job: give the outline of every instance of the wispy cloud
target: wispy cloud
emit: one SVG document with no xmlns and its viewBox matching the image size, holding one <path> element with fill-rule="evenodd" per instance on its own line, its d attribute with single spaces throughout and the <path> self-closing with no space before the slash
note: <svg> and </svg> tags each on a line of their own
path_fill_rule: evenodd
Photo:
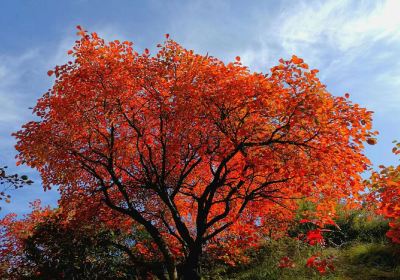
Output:
<svg viewBox="0 0 400 280">
<path fill-rule="evenodd" d="M 302 47 L 300 45 L 308 45 L 317 44 L 322 42 L 344 52 L 352 48 L 364 48 L 384 38 L 393 39 L 400 39 L 400 17 L 397 16 L 400 9 L 400 2 L 395 0 L 387 1 L 333 1 L 318 2 L 310 5 L 311 1 L 301 2 L 293 8 L 288 10 L 280 15 L 280 19 L 283 23 L 279 29 L 283 43 L 283 47 L 292 51 Z"/>
<path fill-rule="evenodd" d="M 258 27 L 254 28 L 254 32 L 257 36 L 259 43 L 253 50 L 248 50 L 246 55 L 252 57 L 249 63 L 255 64 L 258 57 L 249 55 L 251 51 L 257 53 L 261 52 L 259 46 L 263 46 L 262 51 L 268 48 L 270 53 L 297 53 L 304 54 L 310 62 L 317 64 L 331 56 L 326 54 L 333 53 L 343 54 L 353 50 L 350 55 L 356 55 L 380 40 L 400 40 L 400 17 L 396 14 L 400 9 L 400 2 L 395 0 L 385 1 L 345 1 L 330 0 L 332 1 L 292 1 L 282 8 L 282 12 L 275 15 L 262 16 L 265 11 L 255 9 L 254 14 L 259 20 Z"/>
<path fill-rule="evenodd" d="M 5 56 L 7 55 L 0 56 L 0 121 L 1 127 L 8 125 L 12 122 L 23 119 L 24 112 L 26 116 L 27 111 L 22 109 L 25 104 L 24 99 L 25 98 L 20 85 L 25 76 L 29 71 L 29 67 L 26 67 L 26 64 L 30 63 L 36 59 L 38 53 L 38 49 L 31 49 L 19 56 Z"/>
</svg>

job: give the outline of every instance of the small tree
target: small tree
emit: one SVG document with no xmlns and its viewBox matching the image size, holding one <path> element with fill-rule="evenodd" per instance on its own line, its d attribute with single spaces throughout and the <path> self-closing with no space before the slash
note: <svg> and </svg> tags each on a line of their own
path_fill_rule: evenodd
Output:
<svg viewBox="0 0 400 280">
<path fill-rule="evenodd" d="M 390 229 L 386 234 L 393 242 L 400 243 L 400 165 L 394 166 L 389 166 L 379 165 L 380 172 L 373 172 L 370 179 L 367 183 L 371 191 L 369 194 L 370 204 L 377 212 L 379 214 L 383 215 L 389 222 Z M 393 147 L 392 152 L 396 155 L 400 154 L 400 143 L 393 142 L 397 144 Z"/>
<path fill-rule="evenodd" d="M 217 239 L 223 244 L 244 248 L 253 244 L 246 237 L 257 238 L 257 232 L 268 225 L 270 216 L 292 219 L 296 204 L 292 200 L 302 198 L 318 204 L 318 210 L 329 213 L 334 203 L 341 199 L 356 199 L 361 188 L 360 173 L 368 167 L 369 161 L 363 154 L 363 141 L 371 141 L 371 113 L 342 97 L 333 97 L 316 76 L 317 70 L 310 70 L 303 60 L 295 56 L 289 61 L 280 60 L 280 64 L 272 68 L 270 74 L 253 73 L 236 58 L 235 62 L 226 64 L 214 57 L 200 55 L 184 48 L 168 38 L 154 57 L 146 49 L 142 55 L 134 51 L 130 42 L 113 41 L 108 44 L 95 33 L 89 34 L 79 27 L 80 39 L 69 53 L 75 59 L 47 73 L 56 76 L 55 84 L 38 102 L 34 110 L 41 120 L 28 123 L 17 133 L 19 160 L 39 170 L 46 188 L 57 185 L 61 192 L 61 200 L 70 201 L 75 193 L 93 198 L 87 201 L 101 201 L 114 210 L 142 225 L 152 238 L 164 260 L 170 279 L 176 279 L 176 264 L 180 264 L 183 279 L 198 279 L 200 275 L 199 261 L 203 251 L 211 249 L 210 244 Z"/>
<path fill-rule="evenodd" d="M 146 273 L 149 269 L 148 264 L 142 262 L 140 258 L 128 249 L 133 237 L 132 233 L 121 225 L 119 230 L 105 226 L 101 215 L 87 215 L 86 219 L 82 219 L 82 214 L 77 221 L 71 211 L 64 213 L 61 208 L 53 209 L 40 207 L 40 201 L 35 201 L 32 205 L 32 212 L 26 215 L 21 219 L 16 219 L 16 214 L 9 214 L 0 220 L 0 267 L 0 279 L 133 279 L 141 273 Z"/>
</svg>

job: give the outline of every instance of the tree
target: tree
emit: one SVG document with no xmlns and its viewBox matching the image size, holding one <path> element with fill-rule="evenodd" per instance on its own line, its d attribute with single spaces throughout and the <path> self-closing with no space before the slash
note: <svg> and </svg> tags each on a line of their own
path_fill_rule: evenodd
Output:
<svg viewBox="0 0 400 280">
<path fill-rule="evenodd" d="M 369 181 L 367 182 L 370 189 L 369 198 L 371 206 L 375 209 L 377 213 L 384 216 L 389 222 L 390 229 L 386 234 L 393 242 L 400 243 L 400 165 L 396 166 L 389 166 L 379 165 L 380 172 L 373 172 Z M 393 147 L 392 152 L 396 155 L 400 154 L 400 143 L 398 143 Z"/>
<path fill-rule="evenodd" d="M 26 216 L 24 220 L 18 221 L 16 220 L 17 214 L 8 214 L 0 220 L 0 279 L 25 279 L 21 276 L 30 272 L 30 265 L 25 262 L 23 251 L 24 251 L 24 245 L 23 241 L 33 232 L 35 225 L 42 222 L 50 215 L 51 211 L 49 208 L 42 208 L 38 200 L 31 203 L 32 212 Z M 14 275 L 20 276 L 18 278 Z"/>
<path fill-rule="evenodd" d="M 0 279 L 135 279 L 139 275 L 145 276 L 148 269 L 147 263 L 143 263 L 133 252 L 126 253 L 127 244 L 132 243 L 132 231 L 128 231 L 122 225 L 118 230 L 108 227 L 102 220 L 102 215 L 88 215 L 86 219 L 75 219 L 72 212 L 64 213 L 62 208 L 51 209 L 41 207 L 40 202 L 36 201 L 32 204 L 33 210 L 22 219 L 16 219 L 16 214 L 9 214 L 0 220 L 0 264 Z"/>
<path fill-rule="evenodd" d="M 72 201 L 75 195 L 89 197 L 88 202 L 101 201 L 115 211 L 129 217 L 144 227 L 155 243 L 165 263 L 170 279 L 176 279 L 177 264 L 184 279 L 198 279 L 200 274 L 199 264 L 202 253 L 212 249 L 216 241 L 245 248 L 248 241 L 246 237 L 257 238 L 259 231 L 268 227 L 270 216 L 292 219 L 297 204 L 292 201 L 300 198 L 317 203 L 320 213 L 333 215 L 333 205 L 340 199 L 356 200 L 362 187 L 360 173 L 368 167 L 370 161 L 362 154 L 364 141 L 373 141 L 371 127 L 371 112 L 352 103 L 345 98 L 332 96 L 316 76 L 318 70 L 310 70 L 303 60 L 295 56 L 289 61 L 280 60 L 280 64 L 272 68 L 270 74 L 253 73 L 236 58 L 235 62 L 226 64 L 214 57 L 201 55 L 185 49 L 168 37 L 155 56 L 151 56 L 147 48 L 142 55 L 133 50 L 132 43 L 115 41 L 107 43 L 95 33 L 89 34 L 78 26 L 80 39 L 69 53 L 75 59 L 48 72 L 56 77 L 54 85 L 38 102 L 34 110 L 40 120 L 27 123 L 16 133 L 19 162 L 36 168 L 41 174 L 45 188 L 59 186 L 63 201 Z"/>
</svg>

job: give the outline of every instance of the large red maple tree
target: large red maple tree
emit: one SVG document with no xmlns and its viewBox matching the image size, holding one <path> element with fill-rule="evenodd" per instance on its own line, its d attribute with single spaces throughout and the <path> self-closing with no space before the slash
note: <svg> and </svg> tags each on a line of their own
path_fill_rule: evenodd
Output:
<svg viewBox="0 0 400 280">
<path fill-rule="evenodd" d="M 363 154 L 363 142 L 374 142 L 371 127 L 371 113 L 343 97 L 332 96 L 316 76 L 318 70 L 310 70 L 303 60 L 295 56 L 273 68 L 269 74 L 251 72 L 237 57 L 235 62 L 225 63 L 214 57 L 198 54 L 186 49 L 167 37 L 154 56 L 147 49 L 141 54 L 137 53 L 130 42 L 106 42 L 95 33 L 90 34 L 78 27 L 80 38 L 69 53 L 74 58 L 65 65 L 56 67 L 47 74 L 56 76 L 53 87 L 39 100 L 34 110 L 40 120 L 27 123 L 16 134 L 19 161 L 37 169 L 41 173 L 45 189 L 56 185 L 61 193 L 61 202 L 67 205 L 78 196 L 88 197 L 87 204 L 97 201 L 126 216 L 142 226 L 149 233 L 165 262 L 170 279 L 177 279 L 176 268 L 179 264 L 183 279 L 196 279 L 200 277 L 199 264 L 202 252 L 215 248 L 217 242 L 228 244 L 233 248 L 251 246 L 258 233 L 269 226 L 271 219 L 285 220 L 292 218 L 298 199 L 316 202 L 321 215 L 333 215 L 334 204 L 339 200 L 356 200 L 362 187 L 360 173 L 368 167 L 369 161 Z"/>
</svg>

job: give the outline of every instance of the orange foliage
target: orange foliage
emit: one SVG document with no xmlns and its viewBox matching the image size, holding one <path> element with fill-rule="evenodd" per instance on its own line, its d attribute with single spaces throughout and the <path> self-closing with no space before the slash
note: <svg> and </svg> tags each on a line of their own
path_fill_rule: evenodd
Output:
<svg viewBox="0 0 400 280">
<path fill-rule="evenodd" d="M 31 203 L 32 212 L 24 217 L 22 220 L 17 220 L 15 214 L 9 214 L 0 220 L 0 262 L 3 266 L 0 266 L 0 278 L 6 276 L 8 271 L 3 270 L 17 269 L 25 266 L 23 258 L 24 241 L 32 234 L 36 225 L 45 220 L 49 216 L 53 215 L 53 211 L 47 207 L 45 208 L 41 207 L 40 201 L 37 200 Z"/>
<path fill-rule="evenodd" d="M 235 62 L 225 64 L 215 57 L 199 55 L 182 47 L 168 37 L 153 57 L 147 49 L 141 54 L 133 50 L 132 43 L 115 41 L 107 43 L 95 33 L 89 34 L 79 27 L 80 39 L 73 48 L 72 61 L 54 68 L 55 84 L 38 102 L 34 110 L 40 120 L 27 123 L 15 135 L 18 140 L 19 162 L 35 167 L 41 173 L 45 189 L 57 185 L 61 192 L 61 204 L 73 203 L 76 196 L 88 197 L 84 206 L 89 209 L 100 202 L 140 224 L 149 232 L 166 261 L 172 265 L 175 257 L 171 252 L 178 250 L 187 262 L 197 262 L 202 250 L 214 250 L 213 240 L 232 249 L 233 243 L 238 249 L 254 245 L 261 227 L 265 231 L 275 227 L 283 229 L 297 207 L 296 198 L 315 202 L 321 209 L 320 216 L 332 216 L 331 207 L 340 199 L 357 200 L 362 187 L 360 174 L 371 164 L 363 154 L 363 143 L 375 134 L 371 129 L 371 112 L 344 98 L 332 96 L 316 77 L 318 70 L 310 70 L 303 60 L 295 56 L 272 68 L 270 74 L 253 73 L 236 58 Z M 278 221 L 269 223 L 272 216 Z"/>
<path fill-rule="evenodd" d="M 400 165 L 396 166 L 390 166 L 386 167 L 382 165 L 380 167 L 380 172 L 374 172 L 371 177 L 368 183 L 371 190 L 369 197 L 372 206 L 376 209 L 377 213 L 383 215 L 389 222 L 390 229 L 386 234 L 394 243 L 400 243 Z M 397 155 L 400 154 L 400 143 L 397 143 L 392 152 Z"/>
</svg>

